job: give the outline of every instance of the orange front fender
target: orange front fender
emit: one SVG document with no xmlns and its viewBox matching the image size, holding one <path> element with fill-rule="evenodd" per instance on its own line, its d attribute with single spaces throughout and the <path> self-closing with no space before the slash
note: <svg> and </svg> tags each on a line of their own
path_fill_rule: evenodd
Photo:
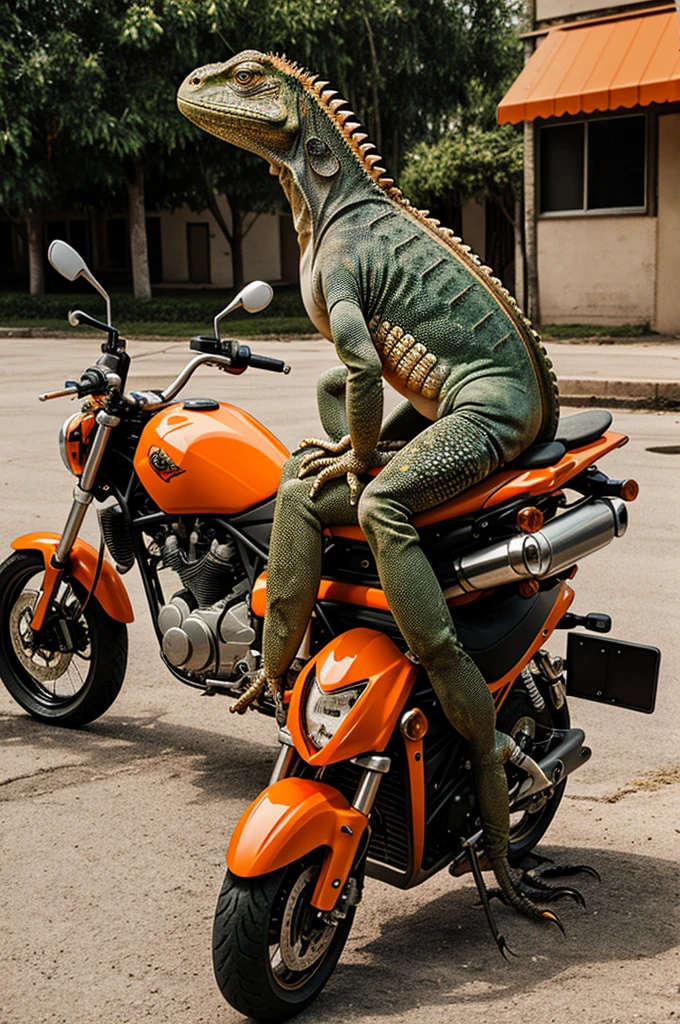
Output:
<svg viewBox="0 0 680 1024">
<path fill-rule="evenodd" d="M 323 912 L 332 910 L 346 882 L 368 819 L 350 806 L 347 800 L 332 786 L 314 780 L 286 777 L 264 790 L 243 814 L 232 837 L 227 854 L 227 867 L 236 876 L 253 877 L 276 871 L 321 847 L 327 850 L 311 903 Z"/>
<path fill-rule="evenodd" d="M 95 592 L 95 596 L 106 613 L 112 618 L 120 622 L 127 623 L 134 621 L 134 613 L 124 584 L 109 562 L 104 559 Z M 68 572 L 89 591 L 94 579 L 98 555 L 95 548 L 78 537 L 70 551 Z M 15 539 L 11 545 L 14 550 L 36 550 L 42 553 L 47 571 L 60 539 L 60 534 L 44 532 L 28 534 Z"/>
</svg>

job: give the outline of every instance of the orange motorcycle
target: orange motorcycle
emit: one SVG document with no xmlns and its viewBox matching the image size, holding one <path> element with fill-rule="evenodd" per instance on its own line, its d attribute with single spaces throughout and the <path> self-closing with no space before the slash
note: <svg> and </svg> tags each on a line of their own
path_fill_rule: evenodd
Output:
<svg viewBox="0 0 680 1024">
<path fill-rule="evenodd" d="M 285 700 L 290 706 L 270 784 L 243 814 L 229 844 L 226 875 L 214 919 L 213 960 L 217 983 L 231 1006 L 260 1022 L 280 1021 L 303 1009 L 319 994 L 340 958 L 368 875 L 405 890 L 447 867 L 454 875 L 471 869 L 499 949 L 507 949 L 491 912 L 483 879 L 483 833 L 467 745 L 443 716 L 425 673 L 409 653 L 387 605 L 369 547 L 358 527 L 329 529 L 323 576 L 303 655 L 308 659 Z M 626 532 L 627 504 L 639 491 L 634 480 L 611 480 L 594 463 L 629 439 L 610 430 L 611 414 L 592 410 L 561 419 L 555 442 L 532 446 L 515 461 L 456 498 L 416 517 L 421 542 L 442 583 L 461 641 L 486 678 L 497 707 L 499 728 L 514 737 L 523 753 L 507 768 L 511 808 L 509 861 L 519 865 L 544 835 L 563 797 L 567 777 L 590 758 L 583 730 L 571 727 L 567 694 L 649 713 L 654 709 L 659 660 L 658 649 L 604 638 L 612 625 L 607 614 L 576 615 L 571 610 L 576 563 Z M 539 902 L 561 894 L 579 898 L 577 889 L 550 887 L 543 878 L 555 869 L 545 865 L 543 875 L 524 876 Z M 544 648 L 553 631 L 576 627 L 597 633 L 569 633 L 566 664 Z M 253 589 L 252 611 L 265 614 L 265 580 L 260 578 Z"/>
<path fill-rule="evenodd" d="M 261 622 L 250 610 L 251 587 L 266 563 L 274 500 L 288 449 L 252 416 L 235 406 L 207 398 L 177 399 L 198 366 L 212 366 L 234 375 L 252 367 L 288 373 L 285 363 L 252 353 L 248 346 L 219 338 L 220 319 L 239 306 L 256 313 L 270 302 L 273 289 L 262 281 L 248 284 L 214 320 L 214 335 L 191 339 L 190 348 L 198 352 L 165 390 L 124 393 L 130 361 L 125 342 L 111 323 L 110 299 L 77 252 L 60 240 L 49 248 L 49 261 L 66 279 L 84 278 L 106 298 L 107 322 L 103 324 L 80 310 L 69 314 L 69 323 L 88 325 L 108 335 L 97 362 L 61 390 L 40 396 L 42 401 L 67 395 L 87 400 L 80 411 L 66 419 L 58 441 L 65 466 L 77 478 L 72 506 L 62 533 L 34 532 L 13 540 L 14 553 L 0 567 L 0 676 L 11 695 L 25 710 L 42 721 L 76 727 L 96 719 L 112 705 L 123 683 L 127 659 L 127 626 L 134 614 L 121 575 L 138 564 L 164 663 L 179 680 L 206 693 L 237 697 L 247 689 L 259 664 Z M 99 552 L 77 536 L 92 500 L 98 501 L 102 541 Z M 257 703 L 258 710 L 274 715 L 274 704 L 265 696 Z M 116 569 L 103 555 L 107 548 Z M 173 593 L 164 590 L 168 576 Z"/>
</svg>

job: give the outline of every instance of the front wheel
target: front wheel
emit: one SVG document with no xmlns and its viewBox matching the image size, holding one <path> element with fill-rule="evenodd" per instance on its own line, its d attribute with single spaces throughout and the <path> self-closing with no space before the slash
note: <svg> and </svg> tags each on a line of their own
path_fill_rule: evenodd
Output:
<svg viewBox="0 0 680 1024">
<path fill-rule="evenodd" d="M 315 999 L 327 982 L 341 954 L 353 922 L 355 907 L 349 908 L 345 918 L 332 923 L 311 906 L 310 901 L 320 869 L 321 858 L 312 856 L 301 859 L 278 871 L 256 878 L 242 878 L 227 872 L 216 909 L 213 933 L 213 963 L 217 983 L 225 999 L 239 1012 L 260 1022 L 282 1021 L 301 1011 Z"/>
<path fill-rule="evenodd" d="M 77 727 L 93 721 L 109 708 L 118 694 L 124 678 L 127 660 L 127 628 L 107 614 L 93 595 L 89 597 L 79 582 L 65 574 L 55 596 L 56 612 L 38 634 L 34 634 L 30 625 L 44 575 L 43 555 L 36 551 L 19 551 L 9 557 L 0 567 L 0 676 L 10 694 L 30 714 L 41 721 L 64 726 Z"/>
</svg>

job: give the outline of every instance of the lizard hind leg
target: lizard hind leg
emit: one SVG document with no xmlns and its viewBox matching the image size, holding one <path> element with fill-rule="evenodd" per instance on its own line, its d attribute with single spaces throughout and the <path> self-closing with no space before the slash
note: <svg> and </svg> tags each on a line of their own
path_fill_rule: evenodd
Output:
<svg viewBox="0 0 680 1024">
<path fill-rule="evenodd" d="M 493 826 L 486 826 L 485 835 L 489 862 L 498 883 L 498 888 L 490 890 L 487 895 L 489 899 L 497 898 L 525 915 L 535 919 L 542 918 L 553 922 L 564 932 L 561 922 L 554 913 L 540 909 L 535 903 L 550 903 L 559 899 L 571 899 L 585 907 L 585 899 L 579 890 L 569 886 L 551 885 L 528 871 L 514 872 L 507 860 L 507 839 L 498 837 Z M 496 731 L 495 752 L 500 766 L 509 761 L 526 770 L 534 786 L 542 779 L 549 784 L 538 765 L 522 751 L 509 735 Z M 477 785 L 480 804 L 484 803 L 488 784 L 486 759 L 482 759 L 477 771 Z M 498 769 L 491 765 L 492 772 Z"/>
</svg>

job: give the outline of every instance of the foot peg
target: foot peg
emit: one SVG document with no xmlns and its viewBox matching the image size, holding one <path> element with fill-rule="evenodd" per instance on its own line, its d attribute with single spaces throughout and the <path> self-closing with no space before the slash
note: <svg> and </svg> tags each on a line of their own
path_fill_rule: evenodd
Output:
<svg viewBox="0 0 680 1024">
<path fill-rule="evenodd" d="M 519 800 L 542 791 L 551 787 L 552 783 L 536 761 L 524 752 L 516 745 L 508 760 L 527 773 L 528 777 L 521 785 L 516 798 Z"/>
</svg>

